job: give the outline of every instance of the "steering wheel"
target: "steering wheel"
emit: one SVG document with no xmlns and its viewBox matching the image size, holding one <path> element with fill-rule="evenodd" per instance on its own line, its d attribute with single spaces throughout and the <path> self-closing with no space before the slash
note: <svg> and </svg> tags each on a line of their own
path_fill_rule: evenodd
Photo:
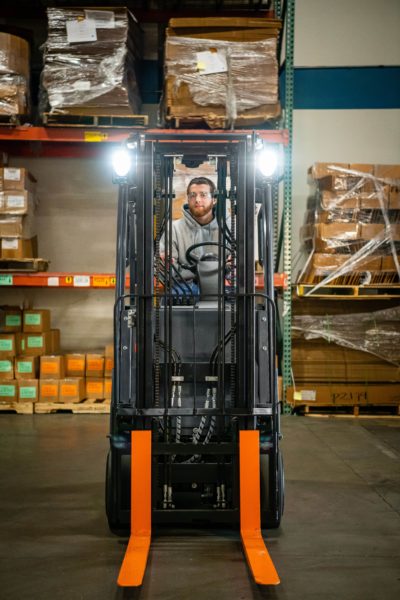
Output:
<svg viewBox="0 0 400 600">
<path fill-rule="evenodd" d="M 197 263 L 199 259 L 195 258 L 192 253 L 196 249 L 200 247 L 208 246 L 212 246 L 223 247 L 223 244 L 222 244 L 218 242 L 214 242 L 210 241 L 211 242 L 201 242 L 193 245 L 188 248 L 186 252 L 186 260 L 188 264 L 189 265 L 193 267 L 193 266 L 197 265 Z"/>
</svg>

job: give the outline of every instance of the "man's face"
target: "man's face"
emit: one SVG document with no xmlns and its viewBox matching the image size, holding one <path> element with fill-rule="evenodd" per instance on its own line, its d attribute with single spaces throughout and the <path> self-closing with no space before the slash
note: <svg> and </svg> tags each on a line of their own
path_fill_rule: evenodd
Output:
<svg viewBox="0 0 400 600">
<path fill-rule="evenodd" d="M 207 216 L 212 216 L 212 209 L 214 205 L 214 201 L 211 195 L 209 184 L 191 184 L 188 194 L 188 201 L 189 209 L 194 218 L 198 218 L 203 219 Z"/>
</svg>

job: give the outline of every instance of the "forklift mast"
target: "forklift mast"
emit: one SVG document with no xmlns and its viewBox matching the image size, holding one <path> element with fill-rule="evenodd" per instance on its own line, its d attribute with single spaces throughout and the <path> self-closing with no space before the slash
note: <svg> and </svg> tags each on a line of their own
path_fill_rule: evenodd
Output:
<svg viewBox="0 0 400 600">
<path fill-rule="evenodd" d="M 256 157 L 263 145 L 262 132 L 160 131 L 137 133 L 128 140 L 132 164 L 128 177 L 119 181 L 117 236 L 116 294 L 114 313 L 115 362 L 110 421 L 110 449 L 107 461 L 106 502 L 107 517 L 112 532 L 131 528 L 131 537 L 120 575 L 119 585 L 139 585 L 143 576 L 150 539 L 150 526 L 172 523 L 216 523 L 240 525 L 246 555 L 257 582 L 276 583 L 280 582 L 261 538 L 260 527 L 279 527 L 283 509 L 284 482 L 282 456 L 279 448 L 280 432 L 275 339 L 276 317 L 273 283 L 272 211 L 270 181 L 257 172 Z M 178 265 L 173 257 L 173 215 L 175 166 L 183 163 L 195 178 L 197 166 L 207 163 L 215 169 L 217 236 L 216 241 L 194 244 L 186 253 L 186 265 Z M 262 289 L 255 287 L 255 254 L 264 271 Z M 192 271 L 195 287 L 182 276 L 181 266 Z"/>
</svg>

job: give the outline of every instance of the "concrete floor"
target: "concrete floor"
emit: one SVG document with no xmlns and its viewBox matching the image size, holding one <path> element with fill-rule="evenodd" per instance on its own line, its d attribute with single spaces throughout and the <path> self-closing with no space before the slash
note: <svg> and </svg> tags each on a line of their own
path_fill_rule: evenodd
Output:
<svg viewBox="0 0 400 600">
<path fill-rule="evenodd" d="M 127 541 L 108 533 L 104 512 L 104 468 L 107 445 L 108 418 L 104 416 L 66 414 L 27 416 L 0 414 L 0 516 L 0 597 L 9 600 L 95 600 L 129 598 L 156 600 L 244 600 L 253 599 L 394 600 L 400 597 L 400 420 L 320 419 L 288 416 L 283 418 L 284 450 L 286 473 L 286 509 L 281 529 L 267 533 L 267 544 L 281 578 L 281 586 L 264 590 L 252 583 L 242 552 L 238 532 L 205 530 L 155 532 L 143 587 L 135 591 L 117 589 L 116 580 Z"/>
</svg>

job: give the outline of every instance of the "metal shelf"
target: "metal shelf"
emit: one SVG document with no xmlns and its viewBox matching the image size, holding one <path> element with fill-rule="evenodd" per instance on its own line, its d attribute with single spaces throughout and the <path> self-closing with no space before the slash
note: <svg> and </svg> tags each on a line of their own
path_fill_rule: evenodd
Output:
<svg viewBox="0 0 400 600">
<path fill-rule="evenodd" d="M 0 287 L 35 287 L 85 289 L 91 288 L 98 289 L 114 289 L 116 280 L 115 274 L 105 273 L 42 272 L 36 273 L 3 273 L 0 273 Z M 285 289 L 287 285 L 287 278 L 285 274 L 278 273 L 274 275 L 274 287 L 279 288 Z M 263 289 L 263 278 L 262 274 L 256 274 L 256 289 Z M 126 279 L 126 286 L 129 287 L 129 276 Z"/>
</svg>

